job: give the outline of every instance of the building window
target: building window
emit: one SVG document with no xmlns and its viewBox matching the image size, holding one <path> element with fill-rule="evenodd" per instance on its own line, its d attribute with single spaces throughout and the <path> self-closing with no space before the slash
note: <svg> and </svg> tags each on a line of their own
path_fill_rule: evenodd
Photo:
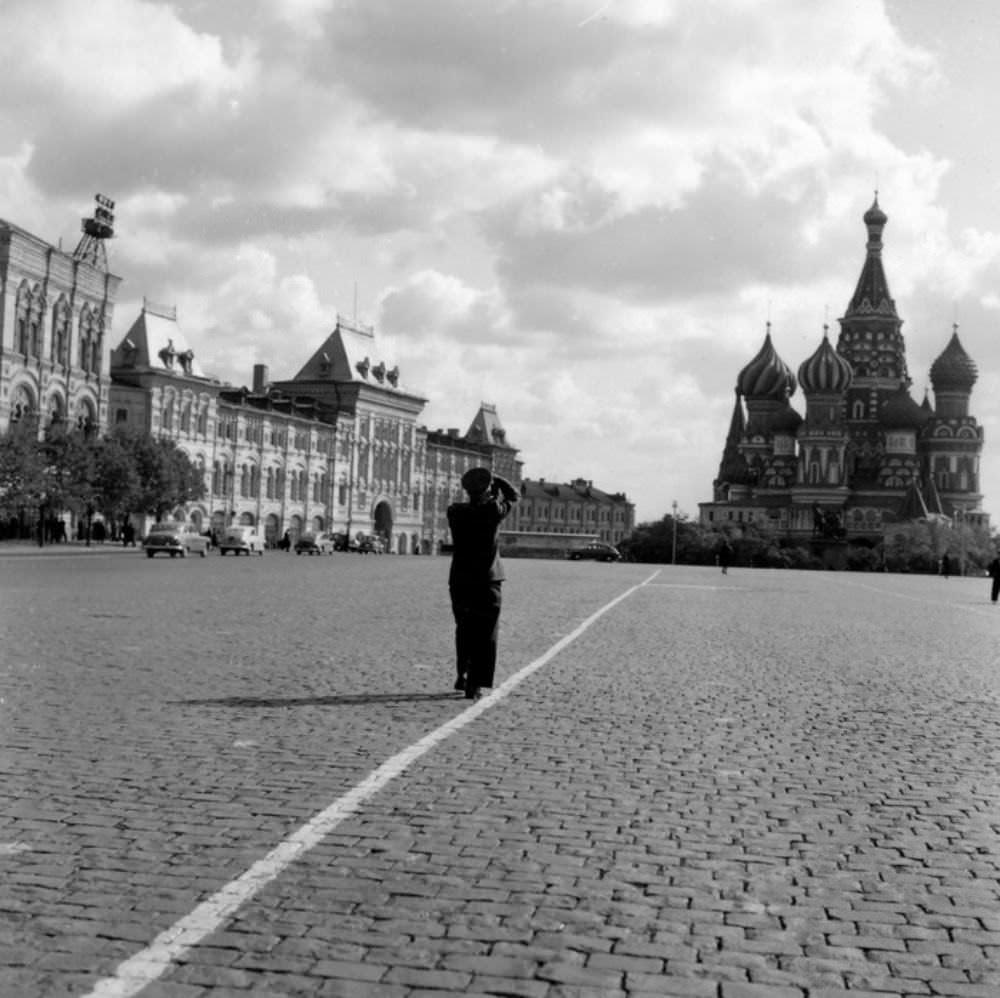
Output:
<svg viewBox="0 0 1000 998">
<path fill-rule="evenodd" d="M 115 415 L 115 420 L 116 424 L 122 424 L 128 421 L 128 410 L 123 408 L 117 408 Z"/>
</svg>

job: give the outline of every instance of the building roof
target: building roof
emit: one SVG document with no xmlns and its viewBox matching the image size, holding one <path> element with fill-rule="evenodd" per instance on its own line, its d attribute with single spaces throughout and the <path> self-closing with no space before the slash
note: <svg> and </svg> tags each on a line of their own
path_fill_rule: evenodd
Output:
<svg viewBox="0 0 1000 998">
<path fill-rule="evenodd" d="M 176 309 L 144 302 L 142 311 L 118 345 L 111 353 L 111 367 L 158 371 L 169 374 L 206 379 L 197 359 L 177 321 Z"/>
<path fill-rule="evenodd" d="M 506 432 L 501 423 L 495 405 L 483 401 L 464 438 L 469 442 L 511 447 L 506 438 Z"/>
<path fill-rule="evenodd" d="M 522 498 L 547 499 L 555 498 L 607 504 L 623 503 L 628 501 L 625 493 L 607 493 L 593 486 L 591 480 L 577 479 L 570 483 L 549 482 L 544 479 L 523 479 L 521 485 Z"/>
<path fill-rule="evenodd" d="M 391 390 L 399 390 L 400 372 L 398 365 L 391 361 L 386 360 L 381 346 L 376 343 L 373 327 L 350 323 L 338 316 L 335 328 L 294 377 L 293 381 L 326 381 L 367 383 Z"/>
</svg>

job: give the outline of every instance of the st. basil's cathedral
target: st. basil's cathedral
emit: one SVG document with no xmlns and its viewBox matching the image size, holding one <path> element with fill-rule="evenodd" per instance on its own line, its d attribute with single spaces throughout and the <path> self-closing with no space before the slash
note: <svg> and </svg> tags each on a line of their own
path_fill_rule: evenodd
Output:
<svg viewBox="0 0 1000 998">
<path fill-rule="evenodd" d="M 978 370 L 959 340 L 957 328 L 929 371 L 935 404 L 926 396 L 920 404 L 911 397 L 901 320 L 888 287 L 882 261 L 882 234 L 888 219 L 876 200 L 863 217 L 868 236 L 865 262 L 841 324 L 835 349 L 826 330 L 815 352 L 799 366 L 797 378 L 775 350 L 769 324 L 762 347 L 737 376 L 735 405 L 711 501 L 700 504 L 701 524 L 719 529 L 739 528 L 748 523 L 769 524 L 786 540 L 820 538 L 877 543 L 893 523 L 935 518 L 988 527 L 989 516 L 981 510 L 980 472 L 983 432 L 968 407 Z M 789 401 L 799 386 L 805 397 L 804 417 Z"/>
</svg>

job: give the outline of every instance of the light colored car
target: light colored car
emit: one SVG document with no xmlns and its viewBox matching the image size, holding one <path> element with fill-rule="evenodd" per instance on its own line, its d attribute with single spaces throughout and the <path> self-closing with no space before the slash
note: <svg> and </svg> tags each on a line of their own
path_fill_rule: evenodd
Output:
<svg viewBox="0 0 1000 998">
<path fill-rule="evenodd" d="M 205 558 L 210 539 L 200 534 L 192 524 L 173 522 L 161 522 L 150 527 L 143 542 L 143 547 L 149 559 L 157 553 L 169 554 L 171 558 L 178 556 L 185 557 L 190 553 L 196 553 Z"/>
<path fill-rule="evenodd" d="M 224 555 L 228 552 L 232 552 L 236 555 L 245 554 L 249 555 L 253 553 L 263 556 L 265 545 L 265 539 L 262 533 L 254 527 L 238 525 L 227 528 L 224 532 L 219 542 L 220 555 Z"/>
<path fill-rule="evenodd" d="M 332 554 L 336 548 L 332 533 L 303 533 L 294 544 L 295 554 L 300 555 L 304 553 L 309 555 L 320 554 Z"/>
</svg>

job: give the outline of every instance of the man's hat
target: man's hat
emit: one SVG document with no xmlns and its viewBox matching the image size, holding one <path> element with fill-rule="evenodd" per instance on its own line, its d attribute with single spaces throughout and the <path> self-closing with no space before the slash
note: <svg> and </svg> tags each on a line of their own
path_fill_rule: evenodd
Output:
<svg viewBox="0 0 1000 998">
<path fill-rule="evenodd" d="M 465 472 L 461 480 L 462 487 L 470 494 L 482 493 L 488 489 L 492 481 L 492 472 L 488 469 L 484 467 L 475 467 Z"/>
</svg>

